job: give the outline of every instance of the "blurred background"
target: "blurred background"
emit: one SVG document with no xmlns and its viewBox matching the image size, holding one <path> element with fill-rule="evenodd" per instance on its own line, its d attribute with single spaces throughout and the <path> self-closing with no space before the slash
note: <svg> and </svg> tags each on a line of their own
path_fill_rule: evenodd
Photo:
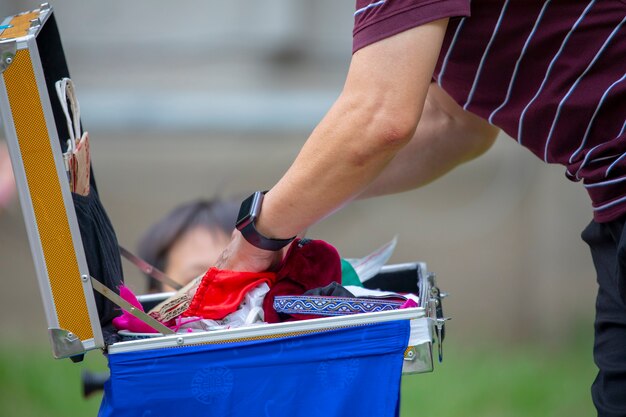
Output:
<svg viewBox="0 0 626 417">
<path fill-rule="evenodd" d="M 286 170 L 311 131 L 340 92 L 350 58 L 353 3 L 330 0 L 203 1 L 191 0 L 175 2 L 149 0 L 94 2 L 60 0 L 53 3 L 69 67 L 80 98 L 83 122 L 90 135 L 94 165 L 101 197 L 122 244 L 132 249 L 145 229 L 179 203 L 200 197 L 237 197 L 272 186 Z M 504 135 L 486 155 L 425 188 L 400 195 L 357 202 L 311 229 L 308 236 L 331 242 L 344 257 L 362 257 L 397 235 L 399 240 L 391 263 L 423 261 L 437 274 L 440 287 L 451 294 L 444 305 L 449 321 L 444 360 L 432 374 L 404 377 L 402 416 L 411 416 L 421 412 L 444 416 L 587 416 L 593 413 L 588 387 L 596 374 L 591 356 L 593 315 L 596 284 L 591 258 L 579 235 L 591 218 L 590 203 L 582 186 L 566 181 L 562 167 L 545 165 Z M 13 198 L 0 214 L 0 334 L 0 416 L 38 416 L 95 415 L 100 401 L 97 394 L 84 401 L 80 391 L 80 369 L 107 369 L 103 356 L 93 351 L 82 365 L 52 359 L 46 334 L 46 324 L 19 203 Z M 37 1 L 1 0 L 1 17 L 38 7 Z M 125 263 L 126 283 L 138 294 L 145 289 L 145 279 L 132 265 Z"/>
</svg>

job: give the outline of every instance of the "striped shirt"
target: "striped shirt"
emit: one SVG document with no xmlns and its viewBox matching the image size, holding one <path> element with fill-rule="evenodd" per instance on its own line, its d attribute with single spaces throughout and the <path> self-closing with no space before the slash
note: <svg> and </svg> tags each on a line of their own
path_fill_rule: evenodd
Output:
<svg viewBox="0 0 626 417">
<path fill-rule="evenodd" d="M 461 7 L 447 16 L 463 16 L 450 21 L 433 79 L 465 109 L 482 117 L 503 130 L 545 162 L 565 165 L 567 178 L 574 181 L 582 181 L 591 198 L 595 221 L 611 221 L 626 213 L 626 0 L 548 0 L 543 2 L 514 0 L 472 0 L 470 18 Z M 384 35 L 369 27 L 387 26 L 377 22 L 371 10 L 384 5 L 403 30 L 443 17 L 437 15 L 430 19 L 423 17 L 412 26 L 399 18 L 406 3 L 438 4 L 440 2 L 391 0 L 363 5 L 357 0 L 357 11 L 365 9 L 355 16 L 355 50 L 398 32 L 386 31 Z M 369 12 L 370 22 L 358 16 Z M 399 8 L 393 13 L 394 4 Z"/>
</svg>

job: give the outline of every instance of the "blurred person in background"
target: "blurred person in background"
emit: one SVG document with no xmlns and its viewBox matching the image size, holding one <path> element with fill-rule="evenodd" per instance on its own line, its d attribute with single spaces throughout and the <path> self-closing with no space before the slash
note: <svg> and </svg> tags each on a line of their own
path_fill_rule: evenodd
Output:
<svg viewBox="0 0 626 417">
<path fill-rule="evenodd" d="M 10 158 L 6 142 L 0 140 L 0 214 L 11 202 L 14 198 L 16 191 L 15 181 Z"/>
<path fill-rule="evenodd" d="M 547 163 L 559 163 L 565 167 L 568 180 L 582 181 L 592 200 L 593 220 L 582 235 L 591 248 L 599 286 L 596 308 L 594 359 L 600 371 L 592 387 L 592 398 L 600 416 L 626 416 L 626 234 L 623 227 L 626 216 L 626 2 L 619 0 L 562 0 L 527 2 L 472 0 L 461 0 L 356 0 L 353 53 L 343 91 L 310 136 L 290 168 L 268 193 L 257 192 L 242 202 L 236 233 L 216 264 L 218 268 L 243 271 L 262 271 L 274 268 L 281 259 L 281 249 L 287 246 L 297 234 L 356 198 L 401 192 L 427 184 L 455 167 L 486 152 L 501 129 Z"/>
<path fill-rule="evenodd" d="M 216 262 L 218 257 L 227 244 L 234 229 L 239 203 L 226 199 L 214 198 L 209 200 L 196 200 L 179 205 L 151 226 L 144 234 L 140 240 L 138 247 L 138 255 L 143 259 L 163 272 L 169 277 L 183 286 L 195 278 L 205 273 L 208 268 Z M 173 291 L 173 289 L 148 276 L 148 292 L 154 292 Z"/>
</svg>

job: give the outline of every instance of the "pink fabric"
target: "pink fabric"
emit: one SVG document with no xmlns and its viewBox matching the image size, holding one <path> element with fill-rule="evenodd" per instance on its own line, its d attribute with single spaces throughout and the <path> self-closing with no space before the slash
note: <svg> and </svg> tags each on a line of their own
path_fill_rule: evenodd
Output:
<svg viewBox="0 0 626 417">
<path fill-rule="evenodd" d="M 16 192 L 16 186 L 12 166 L 7 147 L 5 143 L 0 143 L 0 209 L 8 206 L 12 200 Z"/>
<path fill-rule="evenodd" d="M 414 300 L 410 299 L 409 299 L 399 307 L 399 309 L 403 309 L 410 308 L 418 307 L 418 305 Z"/>
<path fill-rule="evenodd" d="M 115 328 L 119 330 L 126 330 L 138 333 L 158 333 L 157 331 L 132 315 L 125 310 L 123 310 L 123 315 L 114 318 L 112 322 Z M 144 310 L 137 298 L 128 287 L 121 285 L 119 288 L 120 296 L 125 300 L 141 311 L 145 311 Z"/>
</svg>

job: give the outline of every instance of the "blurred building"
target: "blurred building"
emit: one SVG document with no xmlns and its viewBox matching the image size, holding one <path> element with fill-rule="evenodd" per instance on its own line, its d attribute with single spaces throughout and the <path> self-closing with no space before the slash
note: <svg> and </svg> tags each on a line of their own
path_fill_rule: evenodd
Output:
<svg viewBox="0 0 626 417">
<path fill-rule="evenodd" d="M 144 0 L 129 2 L 114 0 L 102 6 L 75 0 L 53 2 L 73 77 L 80 87 L 85 116 L 90 126 L 141 129 L 165 128 L 170 130 L 225 129 L 273 130 L 289 128 L 308 129 L 318 120 L 339 91 L 350 57 L 352 11 L 350 2 L 274 0 L 263 2 L 230 1 L 226 2 L 209 1 L 157 2 Z M 11 13 L 25 9 L 25 2 L 36 8 L 39 3 L 9 0 L 0 4 L 0 12 Z"/>
<path fill-rule="evenodd" d="M 61 0 L 50 3 L 55 8 L 68 62 L 81 102 L 83 121 L 93 141 L 94 163 L 102 198 L 123 244 L 132 248 L 143 230 L 177 203 L 187 199 L 216 194 L 239 195 L 271 186 L 285 171 L 309 133 L 340 92 L 350 58 L 353 2 L 292 0 L 244 1 L 122 1 L 92 2 Z M 591 207 L 582 186 L 567 182 L 560 167 L 546 166 L 504 136 L 485 157 L 416 192 L 357 203 L 312 228 L 310 235 L 332 242 L 345 257 L 361 257 L 398 234 L 400 241 L 392 262 L 424 261 L 439 277 L 440 285 L 452 294 L 446 301 L 446 312 L 453 317 L 449 332 L 451 341 L 517 340 L 539 338 L 558 341 L 582 325 L 591 334 L 595 281 L 590 255 L 578 236 L 591 217 Z M 0 218 L 0 280 L 13 290 L 0 292 L 0 328 L 19 337 L 44 337 L 45 322 L 18 203 Z M 38 6 L 36 1 L 3 0 L 0 9 L 2 16 Z M 143 278 L 126 263 L 127 282 L 140 292 Z M 34 326 L 27 328 L 15 317 L 26 317 Z"/>
</svg>

